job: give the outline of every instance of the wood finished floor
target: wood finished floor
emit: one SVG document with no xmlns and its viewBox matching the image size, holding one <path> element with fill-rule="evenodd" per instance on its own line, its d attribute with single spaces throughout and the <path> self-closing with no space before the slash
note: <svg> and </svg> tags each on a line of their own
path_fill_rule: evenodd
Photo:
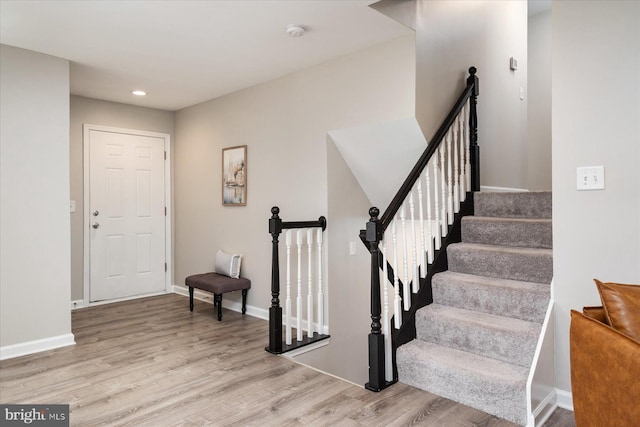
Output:
<svg viewBox="0 0 640 427">
<path fill-rule="evenodd" d="M 223 322 L 215 320 L 212 305 L 196 300 L 193 314 L 189 312 L 187 298 L 176 295 L 165 295 L 76 310 L 72 315 L 72 327 L 77 345 L 0 362 L 0 403 L 69 404 L 71 425 L 86 426 L 197 426 L 201 425 L 276 426 L 314 425 L 323 426 L 482 426 L 505 427 L 513 424 L 468 407 L 403 384 L 397 384 L 379 393 L 374 393 L 264 351 L 268 322 L 223 309 Z M 544 426 L 574 427 L 572 412 L 559 410 Z"/>
</svg>

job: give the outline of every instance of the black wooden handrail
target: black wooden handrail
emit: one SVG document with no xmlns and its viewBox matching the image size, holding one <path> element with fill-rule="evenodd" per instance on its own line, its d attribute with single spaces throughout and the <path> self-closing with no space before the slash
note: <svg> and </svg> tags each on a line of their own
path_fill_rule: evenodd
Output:
<svg viewBox="0 0 640 427">
<path fill-rule="evenodd" d="M 470 140 L 470 145 L 472 154 L 471 161 L 472 168 L 477 167 L 472 172 L 471 191 L 477 191 L 481 189 L 474 187 L 474 176 L 479 176 L 478 159 L 474 159 L 473 154 L 476 150 L 478 142 L 476 106 L 476 102 L 475 98 L 480 94 L 476 67 L 470 67 L 467 82 L 467 86 L 462 93 L 445 119 L 440 126 L 424 151 L 407 177 L 380 219 L 380 224 L 383 233 L 388 227 L 416 182 L 429 161 L 442 142 L 453 122 L 458 115 L 469 98 L 471 98 L 469 118 Z"/>
<path fill-rule="evenodd" d="M 281 229 L 288 229 L 309 228 L 321 228 L 324 232 L 326 229 L 326 219 L 323 215 L 316 221 L 306 221 L 286 222 L 282 222 Z"/>
<path fill-rule="evenodd" d="M 467 100 L 471 97 L 469 122 L 470 128 L 470 144 L 472 155 L 471 159 L 472 171 L 472 191 L 479 191 L 474 186 L 474 181 L 473 177 L 479 174 L 478 162 L 474 162 L 474 158 L 473 154 L 476 150 L 477 144 L 477 127 L 476 104 L 475 98 L 479 93 L 479 83 L 476 74 L 477 69 L 470 66 L 469 71 L 470 75 L 467 79 L 467 86 L 458 99 L 440 127 L 415 165 L 392 200 L 380 219 L 381 232 L 383 233 L 391 223 L 393 219 L 429 161 L 440 145 L 454 121 L 462 109 Z"/>
</svg>

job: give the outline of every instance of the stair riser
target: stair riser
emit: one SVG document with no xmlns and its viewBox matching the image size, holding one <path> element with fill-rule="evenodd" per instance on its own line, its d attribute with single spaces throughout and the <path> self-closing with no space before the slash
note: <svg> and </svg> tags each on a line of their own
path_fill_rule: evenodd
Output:
<svg viewBox="0 0 640 427">
<path fill-rule="evenodd" d="M 538 332 L 530 329 L 517 331 L 507 330 L 458 319 L 451 319 L 423 308 L 416 316 L 416 323 L 417 339 L 460 350 L 469 352 L 494 359 L 526 367 L 530 365 L 536 347 Z"/>
<path fill-rule="evenodd" d="M 434 303 L 443 305 L 519 319 L 532 322 L 542 323 L 547 309 L 550 292 L 548 288 L 544 290 L 525 290 L 521 288 L 493 286 L 487 284 L 453 280 L 447 274 L 435 274 L 432 283 Z"/>
<path fill-rule="evenodd" d="M 449 271 L 471 274 L 482 276 L 541 283 L 550 283 L 552 278 L 553 262 L 551 251 L 533 253 L 527 253 L 519 251 L 508 251 L 477 249 L 478 248 L 468 249 L 459 244 L 449 245 L 447 252 Z"/>
<path fill-rule="evenodd" d="M 474 193 L 474 212 L 475 216 L 496 217 L 523 218 L 552 218 L 552 197 L 550 192 L 529 192 L 515 193 L 499 192 L 497 193 L 485 192 Z"/>
<path fill-rule="evenodd" d="M 473 243 L 519 247 L 542 248 L 552 248 L 552 225 L 550 221 L 540 220 L 536 221 L 532 220 L 517 221 L 511 220 L 503 220 L 495 218 L 482 218 L 469 216 L 462 219 L 462 241 L 468 243 Z"/>
<path fill-rule="evenodd" d="M 401 382 L 459 402 L 518 424 L 526 425 L 526 378 L 519 382 L 498 382 L 488 378 L 480 378 L 433 363 L 429 359 L 423 360 L 415 360 L 411 363 L 404 363 L 403 346 L 398 351 L 398 375 Z"/>
</svg>

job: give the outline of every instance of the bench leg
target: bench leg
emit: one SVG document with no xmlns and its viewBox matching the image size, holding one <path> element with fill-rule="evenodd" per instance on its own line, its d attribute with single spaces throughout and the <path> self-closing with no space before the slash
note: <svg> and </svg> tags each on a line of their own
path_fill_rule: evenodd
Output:
<svg viewBox="0 0 640 427">
<path fill-rule="evenodd" d="M 220 322 L 222 318 L 222 304 L 221 306 L 222 298 L 222 294 L 214 294 L 214 304 L 217 305 L 217 318 Z"/>
<path fill-rule="evenodd" d="M 189 291 L 190 305 L 189 304 L 191 313 L 192 312 L 194 307 L 194 289 L 193 287 L 189 287 Z"/>
<path fill-rule="evenodd" d="M 242 292 L 242 314 L 244 315 L 246 312 L 246 302 L 248 289 L 243 289 Z"/>
</svg>

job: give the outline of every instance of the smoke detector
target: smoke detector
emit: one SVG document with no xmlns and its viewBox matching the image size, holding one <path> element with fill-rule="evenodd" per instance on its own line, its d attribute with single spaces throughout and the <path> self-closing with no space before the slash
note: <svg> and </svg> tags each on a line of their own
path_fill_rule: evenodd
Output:
<svg viewBox="0 0 640 427">
<path fill-rule="evenodd" d="M 290 24 L 286 26 L 286 31 L 290 36 L 295 37 L 299 37 L 303 35 L 305 31 L 304 27 L 300 25 L 294 24 Z"/>
</svg>

